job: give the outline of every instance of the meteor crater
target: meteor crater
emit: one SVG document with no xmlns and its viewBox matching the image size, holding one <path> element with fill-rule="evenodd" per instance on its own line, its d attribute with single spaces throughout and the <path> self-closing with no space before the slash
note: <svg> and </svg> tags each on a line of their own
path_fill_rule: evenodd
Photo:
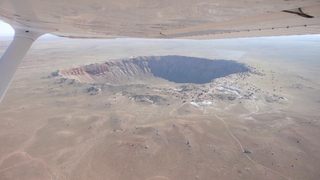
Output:
<svg viewBox="0 0 320 180">
<path fill-rule="evenodd" d="M 103 63 L 99 63 L 77 67 L 73 67 L 68 69 L 60 70 L 59 74 L 67 78 L 75 79 L 81 82 L 94 83 L 104 83 L 116 85 L 119 84 L 130 84 L 147 80 L 151 80 L 157 78 L 162 78 L 175 83 L 184 83 L 205 84 L 216 78 L 227 76 L 231 74 L 245 72 L 250 70 L 245 64 L 230 60 L 213 60 L 202 58 L 179 56 L 146 56 L 142 57 L 136 57 L 118 61 L 111 61 Z"/>
</svg>

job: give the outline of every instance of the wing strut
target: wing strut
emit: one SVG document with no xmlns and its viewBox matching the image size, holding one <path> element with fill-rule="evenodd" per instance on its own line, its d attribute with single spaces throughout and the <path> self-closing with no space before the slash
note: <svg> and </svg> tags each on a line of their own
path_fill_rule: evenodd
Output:
<svg viewBox="0 0 320 180">
<path fill-rule="evenodd" d="M 24 57 L 30 48 L 33 42 L 39 37 L 45 33 L 37 31 L 32 29 L 26 28 L 15 28 L 15 33 L 14 38 L 9 46 L 5 52 L 2 56 L 0 60 L 0 102 L 1 102 L 16 72 Z"/>
</svg>

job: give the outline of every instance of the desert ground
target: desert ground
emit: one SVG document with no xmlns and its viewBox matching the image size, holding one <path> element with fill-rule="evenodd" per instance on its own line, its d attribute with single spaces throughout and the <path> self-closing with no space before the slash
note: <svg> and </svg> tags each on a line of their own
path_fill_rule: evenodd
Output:
<svg viewBox="0 0 320 180">
<path fill-rule="evenodd" d="M 48 37 L 41 38 L 34 44 L 21 65 L 4 99 L 0 104 L 0 180 L 24 179 L 28 180 L 41 179 L 89 179 L 152 180 L 201 179 L 255 179 L 276 180 L 288 179 L 295 180 L 320 178 L 320 60 L 320 36 L 304 36 L 234 39 L 202 41 L 186 40 L 158 40 L 136 39 L 96 40 L 83 40 Z M 204 58 L 210 61 L 224 60 L 244 64 L 249 71 L 226 74 L 205 83 L 177 83 L 168 78 L 155 77 L 150 70 L 148 75 L 135 73 L 146 67 L 128 73 L 127 63 L 142 57 L 162 57 L 165 56 Z M 0 53 L 2 54 L 10 42 L 10 38 L 2 38 L 0 42 Z M 99 67 L 107 65 L 105 71 L 92 73 L 92 66 Z M 191 76 L 184 75 L 179 77 L 188 79 L 198 73 L 193 71 Z M 178 66 L 192 69 L 193 65 L 180 64 Z M 171 66 L 164 66 L 161 72 Z M 110 72 L 110 64 L 115 66 Z M 182 70 L 185 74 L 192 71 Z"/>
</svg>

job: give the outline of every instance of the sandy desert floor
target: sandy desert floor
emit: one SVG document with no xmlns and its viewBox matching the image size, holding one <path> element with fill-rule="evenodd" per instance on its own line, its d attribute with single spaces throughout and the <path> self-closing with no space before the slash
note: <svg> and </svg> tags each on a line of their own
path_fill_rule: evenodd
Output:
<svg viewBox="0 0 320 180">
<path fill-rule="evenodd" d="M 139 179 L 153 180 L 170 179 L 288 179 L 295 180 L 320 178 L 320 111 L 320 53 L 319 36 L 243 39 L 202 41 L 172 40 L 173 41 L 136 39 L 100 40 L 74 40 L 44 37 L 35 43 L 20 67 L 4 99 L 0 105 L 0 179 Z M 117 85 L 79 82 L 59 75 L 57 71 L 72 67 L 142 56 L 162 56 L 175 55 L 213 59 L 235 60 L 249 65 L 251 72 L 230 75 L 205 84 L 183 84 L 170 82 L 161 78 L 127 84 Z M 0 52 L 4 51 L 10 41 L 3 38 L 0 42 Z"/>
</svg>

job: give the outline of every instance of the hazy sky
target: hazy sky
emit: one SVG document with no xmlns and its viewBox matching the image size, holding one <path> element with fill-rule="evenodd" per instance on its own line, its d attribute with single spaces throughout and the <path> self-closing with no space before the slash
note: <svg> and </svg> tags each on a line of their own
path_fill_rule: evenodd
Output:
<svg viewBox="0 0 320 180">
<path fill-rule="evenodd" d="M 10 25 L 5 23 L 1 21 L 0 22 L 0 37 L 7 36 L 12 36 L 14 35 L 14 31 Z"/>
</svg>

